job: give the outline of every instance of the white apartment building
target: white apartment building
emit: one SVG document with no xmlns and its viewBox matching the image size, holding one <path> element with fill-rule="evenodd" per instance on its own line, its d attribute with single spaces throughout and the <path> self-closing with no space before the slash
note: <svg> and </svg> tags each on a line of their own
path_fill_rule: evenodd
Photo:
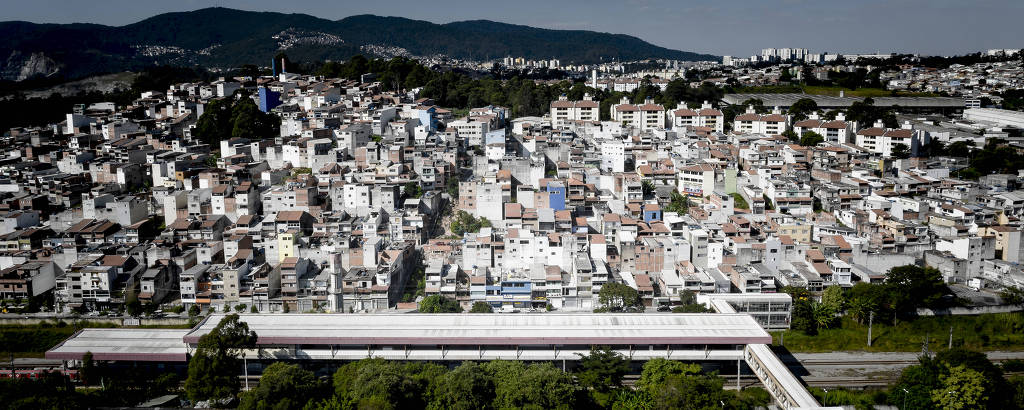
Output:
<svg viewBox="0 0 1024 410">
<path fill-rule="evenodd" d="M 930 139 L 928 132 L 921 130 L 913 130 L 909 123 L 904 124 L 904 127 L 895 129 L 889 128 L 885 128 L 879 120 L 874 127 L 866 128 L 858 131 L 856 135 L 855 144 L 873 153 L 888 158 L 892 157 L 893 150 L 896 146 L 901 144 L 908 147 L 912 156 L 916 156 L 921 146 L 927 144 Z"/>
<path fill-rule="evenodd" d="M 712 108 L 710 104 L 705 102 L 700 110 L 692 110 L 684 107 L 670 112 L 669 116 L 671 127 L 675 130 L 680 131 L 688 127 L 705 127 L 710 128 L 716 132 L 724 132 L 724 114 L 719 110 Z"/>
<path fill-rule="evenodd" d="M 625 144 L 620 140 L 606 140 L 601 143 L 601 169 L 607 171 L 618 173 L 624 172 L 625 158 Z"/>
<path fill-rule="evenodd" d="M 736 116 L 734 120 L 733 131 L 740 133 L 774 135 L 781 135 L 788 128 L 789 117 L 782 114 L 777 108 L 770 114 L 763 115 L 755 113 L 752 107 L 748 107 L 747 112 Z"/>
<path fill-rule="evenodd" d="M 658 104 L 654 104 L 651 99 L 646 100 L 644 104 L 639 105 L 629 104 L 628 100 L 624 97 L 620 103 L 611 107 L 611 112 L 612 120 L 618 123 L 635 127 L 645 131 L 649 130 L 664 129 L 666 119 L 664 114 L 665 110 L 663 106 Z"/>
<path fill-rule="evenodd" d="M 554 101 L 550 104 L 550 115 L 553 128 L 554 127 L 564 126 L 567 122 L 578 121 L 600 121 L 600 115 L 599 102 L 593 101 L 591 95 L 587 92 L 581 101 L 569 101 L 564 94 L 560 96 L 558 100 Z"/>
<path fill-rule="evenodd" d="M 677 176 L 677 189 L 680 193 L 699 198 L 709 195 L 714 191 L 715 183 L 715 168 L 708 164 L 697 164 L 679 169 Z"/>
<path fill-rule="evenodd" d="M 807 132 L 813 132 L 822 136 L 828 142 L 843 144 L 853 142 L 855 123 L 845 121 L 845 116 L 840 112 L 834 120 L 830 121 L 818 119 L 810 119 L 797 122 L 793 125 L 793 129 L 796 134 L 801 136 Z"/>
<path fill-rule="evenodd" d="M 482 145 L 485 136 L 489 131 L 489 123 L 484 121 L 468 120 L 461 120 L 453 121 L 448 124 L 448 129 L 457 131 L 460 138 L 464 138 L 469 146 L 478 146 Z"/>
</svg>

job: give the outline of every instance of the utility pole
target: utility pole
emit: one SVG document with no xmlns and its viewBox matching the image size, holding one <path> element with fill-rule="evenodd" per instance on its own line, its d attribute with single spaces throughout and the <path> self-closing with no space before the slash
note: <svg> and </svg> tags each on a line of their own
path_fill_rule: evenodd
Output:
<svg viewBox="0 0 1024 410">
<path fill-rule="evenodd" d="M 249 391 L 249 379 L 248 374 L 247 361 L 245 352 L 242 353 L 243 361 L 244 372 L 245 384 L 245 391 Z"/>
<path fill-rule="evenodd" d="M 874 313 L 872 310 L 869 314 L 869 327 L 867 339 L 867 346 L 870 347 L 872 346 L 872 333 L 873 319 Z"/>
<path fill-rule="evenodd" d="M 952 349 L 953 345 L 953 326 L 950 326 L 949 336 L 948 349 Z"/>
<path fill-rule="evenodd" d="M 741 390 L 740 384 L 741 368 L 741 362 L 739 358 L 737 360 L 737 367 L 736 384 L 737 392 Z"/>
</svg>

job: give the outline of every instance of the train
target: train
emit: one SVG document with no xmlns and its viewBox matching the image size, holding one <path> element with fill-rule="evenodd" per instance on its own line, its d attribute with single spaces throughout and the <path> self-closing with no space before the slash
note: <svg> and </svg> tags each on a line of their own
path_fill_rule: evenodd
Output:
<svg viewBox="0 0 1024 410">
<path fill-rule="evenodd" d="M 24 379 L 39 380 L 45 377 L 46 374 L 51 373 L 57 373 L 65 375 L 72 381 L 80 381 L 79 371 L 75 369 L 69 369 L 65 370 L 60 368 L 37 368 L 33 369 L 15 369 L 13 376 L 15 378 Z M 12 378 L 12 373 L 10 369 L 0 369 L 0 379 L 8 379 Z"/>
</svg>

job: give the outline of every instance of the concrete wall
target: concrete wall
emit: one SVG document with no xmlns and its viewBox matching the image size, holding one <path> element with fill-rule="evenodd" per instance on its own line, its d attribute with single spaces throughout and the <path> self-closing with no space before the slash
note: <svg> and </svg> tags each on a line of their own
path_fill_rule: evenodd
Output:
<svg viewBox="0 0 1024 410">
<path fill-rule="evenodd" d="M 974 315 L 998 313 L 1007 313 L 1024 311 L 1024 305 L 1004 305 L 1000 306 L 966 307 L 956 307 L 944 309 L 917 309 L 917 316 L 938 316 L 961 315 Z"/>
</svg>

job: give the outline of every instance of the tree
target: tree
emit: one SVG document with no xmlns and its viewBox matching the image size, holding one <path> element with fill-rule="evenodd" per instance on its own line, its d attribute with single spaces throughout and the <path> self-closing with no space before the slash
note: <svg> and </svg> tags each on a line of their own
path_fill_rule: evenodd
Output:
<svg viewBox="0 0 1024 410">
<path fill-rule="evenodd" d="M 230 136 L 232 123 L 231 112 L 231 101 L 224 99 L 214 99 L 204 106 L 204 112 L 198 119 L 193 130 L 193 135 L 202 141 L 213 146 L 219 146 L 219 141 Z"/>
<path fill-rule="evenodd" d="M 280 118 L 275 115 L 260 111 L 252 99 L 245 93 L 239 93 L 237 99 L 229 98 L 215 99 L 204 107 L 204 111 L 197 122 L 192 134 L 202 141 L 213 146 L 218 146 L 220 141 L 230 138 L 246 138 L 256 140 L 279 136 Z"/>
<path fill-rule="evenodd" d="M 432 295 L 425 298 L 420 302 L 418 310 L 421 313 L 461 313 L 463 310 L 457 301 L 440 295 Z"/>
<path fill-rule="evenodd" d="M 461 410 L 490 409 L 495 393 L 495 383 L 493 378 L 484 367 L 473 362 L 464 362 L 446 374 L 438 384 L 433 392 L 433 398 L 427 408 L 431 410 L 440 410 L 444 409 Z"/>
<path fill-rule="evenodd" d="M 814 132 L 808 131 L 809 132 L 804 132 L 800 139 L 799 145 L 803 146 L 815 146 L 820 143 L 824 141 L 824 137 Z"/>
<path fill-rule="evenodd" d="M 905 159 L 910 158 L 911 154 L 910 148 L 905 144 L 900 143 L 893 145 L 892 149 L 891 156 L 896 159 Z"/>
<path fill-rule="evenodd" d="M 198 316 L 201 312 L 201 308 L 196 304 L 192 304 L 194 305 L 191 305 L 188 311 L 188 316 L 193 317 Z"/>
<path fill-rule="evenodd" d="M 135 317 L 140 315 L 142 311 L 142 304 L 138 299 L 134 297 L 134 292 L 127 298 L 129 299 L 125 304 L 125 311 L 127 315 Z"/>
<path fill-rule="evenodd" d="M 582 387 L 604 393 L 622 386 L 622 379 L 629 370 L 630 364 L 628 359 L 607 347 L 600 348 L 592 347 L 590 353 L 586 355 L 580 354 L 580 369 L 576 373 L 577 379 Z"/>
<path fill-rule="evenodd" d="M 867 323 L 872 312 L 876 315 L 876 320 L 886 321 L 890 321 L 892 316 L 892 310 L 889 303 L 889 297 L 888 288 L 884 285 L 865 283 L 867 282 L 859 282 L 846 292 L 847 308 L 846 312 L 849 316 L 861 324 Z"/>
<path fill-rule="evenodd" d="M 809 114 L 818 110 L 818 106 L 814 99 L 806 98 L 801 98 L 792 104 L 787 112 L 793 117 L 793 121 L 801 121 L 807 119 Z"/>
<path fill-rule="evenodd" d="M 491 222 L 485 218 L 476 218 L 464 211 L 459 210 L 456 214 L 451 223 L 450 228 L 453 234 L 460 236 L 464 235 L 466 233 L 474 233 L 479 232 L 481 228 L 492 226 Z"/>
<path fill-rule="evenodd" d="M 711 312 L 712 310 L 708 308 L 703 304 L 697 302 L 695 293 L 689 290 L 685 290 L 679 294 L 680 305 L 673 307 L 672 312 L 675 313 L 700 313 Z"/>
<path fill-rule="evenodd" d="M 800 139 L 800 137 L 795 131 L 788 129 L 784 131 L 783 131 L 781 135 L 785 137 L 791 142 L 795 143 L 799 143 Z"/>
<path fill-rule="evenodd" d="M 931 397 L 934 404 L 940 408 L 949 410 L 976 409 L 986 408 L 987 397 L 986 386 L 986 381 L 983 375 L 979 372 L 962 365 L 948 368 L 948 374 L 939 376 L 941 383 L 940 388 L 931 390 Z"/>
<path fill-rule="evenodd" d="M 729 408 L 735 408 L 735 394 L 723 390 L 724 380 L 718 377 L 711 377 L 700 375 L 670 375 L 663 384 L 653 391 L 651 395 L 654 399 L 654 407 L 666 409 L 711 409 L 724 407 Z M 726 404 L 720 406 L 720 402 Z"/>
<path fill-rule="evenodd" d="M 814 307 L 811 301 L 803 299 L 794 299 L 792 307 L 791 329 L 799 331 L 809 335 L 817 334 L 817 321 L 814 312 Z"/>
<path fill-rule="evenodd" d="M 264 113 L 258 108 L 251 98 L 245 96 L 233 104 L 231 112 L 231 132 L 230 136 L 233 138 L 246 138 L 256 140 L 274 137 L 279 134 L 280 118 L 275 115 Z"/>
<path fill-rule="evenodd" d="M 239 389 L 239 381 L 237 376 L 240 370 L 241 363 L 238 357 L 244 349 L 255 347 L 257 337 L 240 318 L 236 313 L 224 317 L 213 330 L 200 337 L 195 354 L 190 360 L 188 368 L 188 377 L 185 382 L 185 390 L 189 398 L 194 401 L 209 399 L 221 399 L 234 397 Z"/>
<path fill-rule="evenodd" d="M 930 308 L 943 307 L 948 303 L 943 301 L 943 297 L 951 292 L 943 281 L 941 273 L 935 268 L 912 265 L 891 268 L 886 277 L 886 283 L 894 310 L 899 314 L 906 314 L 918 308 L 926 307 Z"/>
<path fill-rule="evenodd" d="M 828 329 L 832 327 L 836 320 L 836 315 L 838 312 L 827 305 L 823 303 L 814 303 L 812 306 L 812 313 L 813 319 L 817 328 L 821 328 Z"/>
<path fill-rule="evenodd" d="M 742 102 L 740 105 L 745 107 L 749 106 L 753 107 L 754 111 L 759 114 L 764 114 L 768 113 L 768 109 L 764 105 L 763 100 L 756 98 L 751 98 Z"/>
<path fill-rule="evenodd" d="M 319 383 L 313 373 L 302 369 L 299 365 L 280 362 L 275 362 L 264 370 L 257 386 L 251 390 L 241 394 L 239 410 L 258 409 L 285 409 L 300 408 L 316 396 L 319 387 Z"/>
<path fill-rule="evenodd" d="M 653 194 L 655 190 L 655 186 L 652 182 L 648 180 L 644 180 L 643 182 L 642 180 L 642 191 L 644 198 L 648 197 Z"/>
<path fill-rule="evenodd" d="M 522 362 L 492 361 L 483 365 L 491 375 L 495 383 L 495 398 L 492 407 L 502 409 L 518 408 L 535 409 L 575 409 L 577 389 L 570 374 L 556 368 L 550 363 L 533 364 L 526 366 Z"/>
<path fill-rule="evenodd" d="M 683 215 L 687 214 L 689 209 L 689 201 L 687 196 L 681 194 L 677 191 L 673 190 L 670 196 L 670 203 L 663 209 L 667 212 L 674 212 Z"/>
<path fill-rule="evenodd" d="M 634 289 L 625 284 L 614 282 L 609 282 L 601 287 L 599 294 L 599 303 L 607 310 L 619 310 L 638 307 L 641 303 L 638 292 Z"/>
<path fill-rule="evenodd" d="M 457 200 L 459 196 L 459 179 L 455 176 L 450 176 L 446 181 L 446 185 L 445 189 L 448 194 L 453 200 Z"/>
<path fill-rule="evenodd" d="M 82 360 L 82 364 L 79 370 L 79 376 L 84 385 L 91 385 L 94 383 L 97 371 L 97 367 L 93 359 L 93 355 L 91 351 L 87 351 L 83 356 Z"/>
<path fill-rule="evenodd" d="M 478 301 L 473 304 L 469 313 L 493 313 L 493 309 L 489 303 Z"/>
<path fill-rule="evenodd" d="M 379 359 L 368 359 L 343 365 L 333 376 L 333 384 L 336 398 L 344 409 L 382 409 L 426 408 L 431 392 L 435 391 L 444 375 L 444 368 L 436 364 L 422 363 L 400 363 Z"/>
<path fill-rule="evenodd" d="M 414 181 L 410 181 L 404 185 L 404 193 L 410 198 L 420 198 L 423 194 L 423 190 L 420 184 Z"/>
<path fill-rule="evenodd" d="M 1024 289 L 1016 286 L 1011 286 L 1003 289 L 999 294 L 1001 299 L 1004 304 L 1015 305 L 1024 304 Z"/>
<path fill-rule="evenodd" d="M 637 382 L 636 386 L 641 389 L 651 391 L 655 391 L 663 385 L 670 376 L 687 375 L 693 375 L 700 374 L 701 370 L 700 365 L 693 363 L 687 363 L 661 358 L 655 358 L 644 363 L 640 379 Z"/>
<path fill-rule="evenodd" d="M 842 287 L 838 285 L 833 285 L 826 288 L 823 293 L 821 304 L 826 306 L 826 307 L 834 312 L 842 312 L 845 308 L 846 302 Z"/>
</svg>

